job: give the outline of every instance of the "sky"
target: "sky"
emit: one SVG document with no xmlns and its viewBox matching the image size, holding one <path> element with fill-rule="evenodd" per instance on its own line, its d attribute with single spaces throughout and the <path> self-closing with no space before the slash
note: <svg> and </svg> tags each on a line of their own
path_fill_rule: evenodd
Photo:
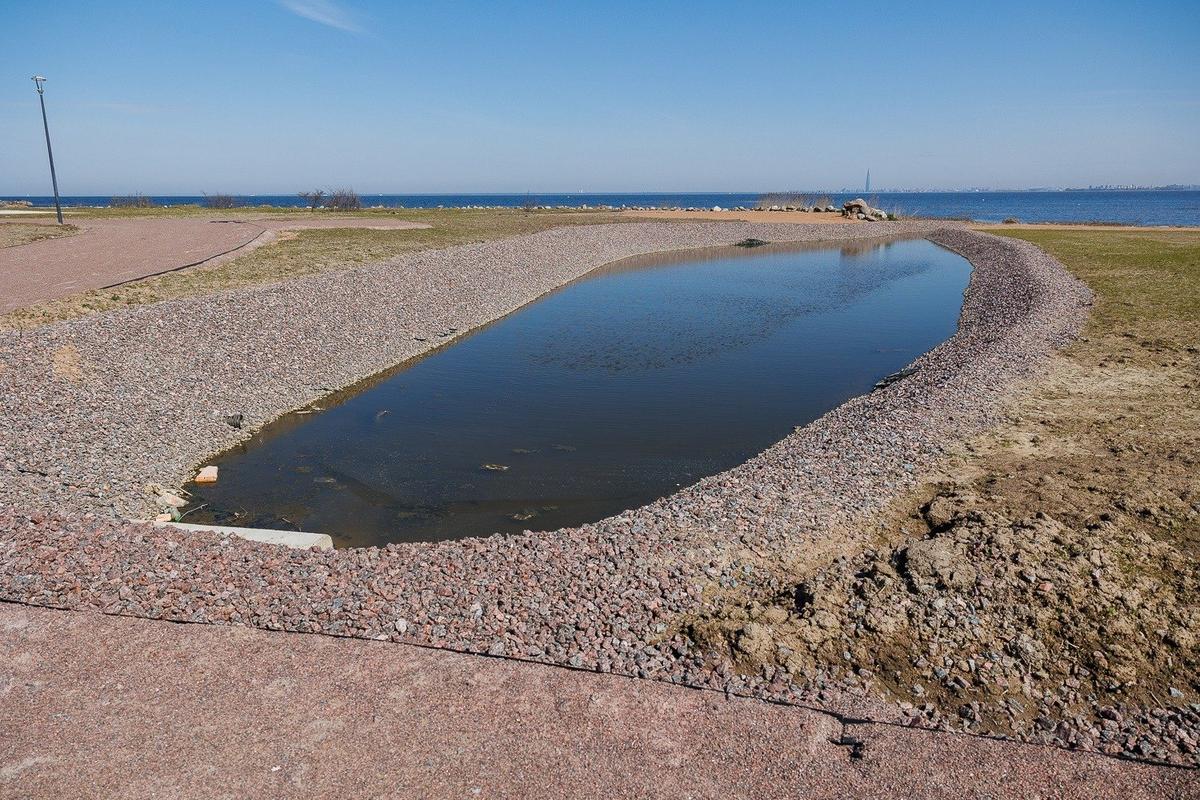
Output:
<svg viewBox="0 0 1200 800">
<path fill-rule="evenodd" d="M 46 100 L 61 191 L 64 195 L 275 193 L 348 185 L 362 193 L 478 192 L 777 191 L 860 186 L 869 167 L 875 189 L 1200 183 L 1200 2 L 939 2 L 889 4 L 668 0 L 551 3 L 312 0 L 33 2 L 0 0 L 0 195 L 49 195 L 49 176 L 33 74 L 46 75 Z"/>
</svg>

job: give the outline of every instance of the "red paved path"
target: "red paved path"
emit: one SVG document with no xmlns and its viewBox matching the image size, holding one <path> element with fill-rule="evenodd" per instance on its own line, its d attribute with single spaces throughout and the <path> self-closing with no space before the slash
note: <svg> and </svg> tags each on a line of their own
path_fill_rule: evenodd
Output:
<svg viewBox="0 0 1200 800">
<path fill-rule="evenodd" d="M 225 221 L 203 218 L 128 218 L 68 220 L 82 231 L 71 236 L 0 249 L 0 313 L 44 301 L 184 267 L 209 260 L 259 239 L 255 244 L 268 242 L 278 230 L 317 227 L 325 228 L 360 227 L 396 229 L 421 228 L 427 225 L 383 218 L 337 218 Z"/>
<path fill-rule="evenodd" d="M 848 732 L 866 743 L 860 759 L 832 741 L 844 734 L 840 722 L 824 714 L 657 683 L 380 642 L 265 632 L 257 629 L 175 624 L 0 604 L 0 798 L 416 797 L 609 798 L 623 797 L 1000 798 L 1176 798 L 1200 796 L 1198 774 L 1039 747 L 875 725 L 851 725 Z"/>
</svg>

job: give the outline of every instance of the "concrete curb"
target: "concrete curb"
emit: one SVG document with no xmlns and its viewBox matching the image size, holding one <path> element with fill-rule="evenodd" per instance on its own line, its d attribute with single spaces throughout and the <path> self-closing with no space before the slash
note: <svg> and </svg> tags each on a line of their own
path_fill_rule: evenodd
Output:
<svg viewBox="0 0 1200 800">
<path fill-rule="evenodd" d="M 325 550 L 333 550 L 333 541 L 329 535 L 309 532 L 249 528 L 229 526 L 207 525 L 173 522 L 155 522 L 157 527 L 170 527 L 189 531 L 227 534 L 252 541 L 303 550 L 314 548 Z"/>
</svg>

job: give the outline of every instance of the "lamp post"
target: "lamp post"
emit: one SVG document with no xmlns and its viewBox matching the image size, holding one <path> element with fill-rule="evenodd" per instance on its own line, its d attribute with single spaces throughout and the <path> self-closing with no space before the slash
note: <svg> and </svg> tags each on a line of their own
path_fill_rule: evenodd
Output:
<svg viewBox="0 0 1200 800">
<path fill-rule="evenodd" d="M 46 114 L 44 99 L 44 83 L 46 79 L 42 76 L 35 76 L 31 77 L 35 83 L 40 102 L 43 119 L 44 129 L 55 200 L 56 213 L 58 224 L 64 224 L 58 190 L 56 175 Z"/>
</svg>

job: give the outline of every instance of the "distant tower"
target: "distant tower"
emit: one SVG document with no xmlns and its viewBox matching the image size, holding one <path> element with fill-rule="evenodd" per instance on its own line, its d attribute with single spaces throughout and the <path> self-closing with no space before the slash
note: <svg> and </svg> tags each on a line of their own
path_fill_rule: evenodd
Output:
<svg viewBox="0 0 1200 800">
<path fill-rule="evenodd" d="M 866 174 L 865 189 L 865 194 L 870 194 L 871 190 L 871 175 L 868 167 Z"/>
</svg>

